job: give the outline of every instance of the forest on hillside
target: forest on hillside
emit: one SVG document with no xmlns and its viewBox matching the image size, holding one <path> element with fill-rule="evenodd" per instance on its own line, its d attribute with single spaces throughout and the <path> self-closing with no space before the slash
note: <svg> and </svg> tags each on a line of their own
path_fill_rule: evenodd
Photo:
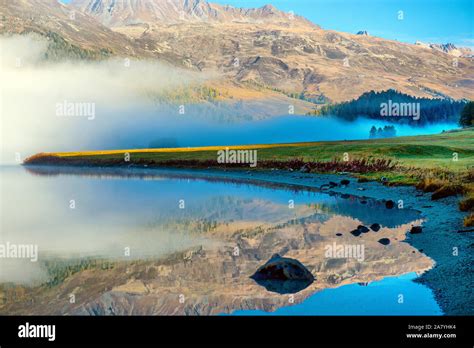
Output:
<svg viewBox="0 0 474 348">
<path fill-rule="evenodd" d="M 358 98 L 354 100 L 346 102 L 324 106 L 313 113 L 317 115 L 332 115 L 349 121 L 353 121 L 359 117 L 381 120 L 397 123 L 407 123 L 413 125 L 424 125 L 432 123 L 458 122 L 460 117 L 460 113 L 467 102 L 448 99 L 440 99 L 420 98 L 412 96 L 390 89 L 390 90 L 379 92 L 371 91 L 363 94 Z M 408 109 L 412 112 L 405 115 L 397 111 Z M 387 116 L 387 108 L 389 108 Z"/>
</svg>

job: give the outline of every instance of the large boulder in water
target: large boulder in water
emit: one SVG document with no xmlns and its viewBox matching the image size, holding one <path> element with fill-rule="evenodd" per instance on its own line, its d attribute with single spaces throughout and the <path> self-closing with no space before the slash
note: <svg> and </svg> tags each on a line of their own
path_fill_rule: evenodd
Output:
<svg viewBox="0 0 474 348">
<path fill-rule="evenodd" d="M 276 292 L 281 294 L 294 293 L 302 290 L 308 286 L 314 281 L 314 277 L 311 273 L 302 263 L 295 259 L 282 257 L 278 254 L 274 254 L 265 264 L 258 268 L 256 272 L 250 277 L 253 279 L 260 285 L 264 286 L 269 291 Z"/>
<path fill-rule="evenodd" d="M 278 254 L 274 254 L 269 260 L 254 273 L 251 278 L 256 279 L 288 280 L 309 280 L 314 281 L 314 276 L 307 269 L 302 263 L 295 259 L 288 258 L 282 257 Z"/>
</svg>

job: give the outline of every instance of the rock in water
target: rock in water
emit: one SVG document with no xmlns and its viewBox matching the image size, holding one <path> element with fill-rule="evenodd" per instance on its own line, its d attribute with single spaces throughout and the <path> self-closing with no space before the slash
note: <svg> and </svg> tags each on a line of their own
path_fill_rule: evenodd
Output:
<svg viewBox="0 0 474 348">
<path fill-rule="evenodd" d="M 371 229 L 373 230 L 371 231 L 377 232 L 379 231 L 381 227 L 380 225 L 381 224 L 375 223 L 371 225 L 370 228 Z"/>
<path fill-rule="evenodd" d="M 413 226 L 410 231 L 411 234 L 417 234 L 422 233 L 422 227 L 420 226 Z"/>
<path fill-rule="evenodd" d="M 295 259 L 281 257 L 279 254 L 274 254 L 263 266 L 259 267 L 255 273 L 250 277 L 253 279 L 260 285 L 264 286 L 269 291 L 280 293 L 280 294 L 293 293 L 300 291 L 307 287 L 314 281 L 314 277 L 304 265 Z"/>
<path fill-rule="evenodd" d="M 350 184 L 350 181 L 346 179 L 344 179 L 340 181 L 341 185 L 346 186 Z"/>
<path fill-rule="evenodd" d="M 300 172 L 305 173 L 309 173 L 310 171 L 310 169 L 306 164 L 304 165 L 300 168 Z"/>
<path fill-rule="evenodd" d="M 390 244 L 390 239 L 386 238 L 383 238 L 378 241 L 378 242 L 383 245 L 387 245 Z"/>
<path fill-rule="evenodd" d="M 394 208 L 395 204 L 394 202 L 395 201 L 389 200 L 385 202 L 385 205 L 387 209 L 391 209 Z"/>
<path fill-rule="evenodd" d="M 281 257 L 279 254 L 274 254 L 265 264 L 258 269 L 252 277 L 254 279 L 262 279 L 285 280 L 314 280 L 314 276 L 309 272 L 305 266 L 295 259 Z"/>
<path fill-rule="evenodd" d="M 355 237 L 359 236 L 362 232 L 357 229 L 353 230 L 350 232 L 350 233 L 355 236 L 357 236 Z"/>
<path fill-rule="evenodd" d="M 363 225 L 359 225 L 357 228 L 357 230 L 361 232 L 362 233 L 366 233 L 370 231 L 367 227 Z"/>
</svg>

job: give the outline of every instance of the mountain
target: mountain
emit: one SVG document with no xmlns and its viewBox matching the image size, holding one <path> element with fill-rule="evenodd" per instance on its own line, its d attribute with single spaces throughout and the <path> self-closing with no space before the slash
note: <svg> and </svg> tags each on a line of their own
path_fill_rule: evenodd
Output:
<svg viewBox="0 0 474 348">
<path fill-rule="evenodd" d="M 472 50 L 468 48 L 461 47 L 461 48 L 456 47 L 454 44 L 450 43 L 445 43 L 447 44 L 429 44 L 432 49 L 438 50 L 456 57 L 465 56 L 469 56 L 472 58 L 473 54 Z"/>
<path fill-rule="evenodd" d="M 440 51 L 455 57 L 461 57 L 472 58 L 474 57 L 474 53 L 470 48 L 462 47 L 457 47 L 453 44 L 451 43 L 441 44 L 425 43 L 418 41 L 415 44 L 422 47 Z"/>
<path fill-rule="evenodd" d="M 201 0 L 74 0 L 68 7 L 55 0 L 17 0 L 0 3 L 0 33 L 23 33 L 31 31 L 53 37 L 64 45 L 87 52 L 86 57 L 97 58 L 104 56 L 130 56 L 156 59 L 193 70 L 212 73 L 215 78 L 211 83 L 222 98 L 237 101 L 243 99 L 280 101 L 284 105 L 297 104 L 302 112 L 310 111 L 317 106 L 313 103 L 340 102 L 355 99 L 365 92 L 393 89 L 412 96 L 434 98 L 474 99 L 474 62 L 471 57 L 463 55 L 455 57 L 451 46 L 437 48 L 408 44 L 367 35 L 357 35 L 324 29 L 297 15 L 281 11 L 270 5 L 252 9 L 245 9 L 215 4 Z M 75 13 L 75 20 L 70 19 L 71 12 Z"/>
<path fill-rule="evenodd" d="M 0 2 L 0 34 L 17 34 L 36 33 L 46 37 L 59 47 L 71 54 L 81 58 L 96 58 L 111 55 L 148 56 L 147 52 L 139 47 L 129 38 L 106 27 L 97 22 L 94 18 L 63 4 L 56 0 L 15 0 L 11 1 L 4 0 Z"/>
<path fill-rule="evenodd" d="M 204 0 L 90 0 L 73 0 L 71 5 L 86 13 L 95 17 L 105 25 L 113 27 L 136 24 L 155 23 L 168 24 L 186 22 L 223 22 L 260 23 L 273 23 L 288 24 L 295 22 L 299 25 L 315 26 L 302 17 L 281 11 L 270 5 L 266 5 L 260 8 L 245 9 L 211 3 Z"/>
<path fill-rule="evenodd" d="M 74 0 L 72 6 L 86 12 L 114 30 L 128 36 L 155 53 L 157 57 L 179 65 L 199 70 L 218 70 L 224 79 L 249 88 L 275 91 L 309 101 L 343 101 L 355 98 L 367 91 L 394 89 L 416 96 L 433 97 L 447 96 L 455 98 L 472 98 L 473 76 L 474 65 L 471 59 L 461 59 L 455 67 L 451 56 L 439 50 L 426 50 L 421 47 L 364 35 L 353 35 L 323 29 L 299 16 L 280 11 L 270 5 L 255 9 L 242 9 L 214 4 L 200 0 Z"/>
</svg>

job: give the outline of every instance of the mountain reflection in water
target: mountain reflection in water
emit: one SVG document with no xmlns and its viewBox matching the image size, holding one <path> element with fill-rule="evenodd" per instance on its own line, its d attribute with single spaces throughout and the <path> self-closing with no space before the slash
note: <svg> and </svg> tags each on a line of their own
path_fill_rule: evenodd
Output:
<svg viewBox="0 0 474 348">
<path fill-rule="evenodd" d="M 246 180 L 230 180 L 175 171 L 118 169 L 28 168 L 2 168 L 4 197 L 13 197 L 7 205 L 2 203 L 2 229 L 1 242 L 39 244 L 39 263 L 1 259 L 0 314 L 6 314 L 175 315 L 179 314 L 200 315 L 231 313 L 238 310 L 274 311 L 285 306 L 302 303 L 315 292 L 348 284 L 368 283 L 388 277 L 415 272 L 420 273 L 432 267 L 432 260 L 404 242 L 406 232 L 412 225 L 421 223 L 419 213 L 409 209 L 393 209 L 389 215 L 383 203 L 364 198 L 331 194 L 297 185 L 284 185 Z M 293 294 L 281 294 L 269 291 L 249 277 L 275 253 L 298 260 L 317 278 L 311 285 Z M 327 257 L 325 250 L 330 245 L 364 245 L 364 260 L 353 257 Z M 349 233 L 361 224 L 368 225 L 376 222 L 382 226 L 378 232 L 371 231 L 356 237 Z M 382 238 L 389 238 L 391 242 L 387 247 L 378 242 Z M 70 199 L 75 200 L 75 209 L 70 209 Z M 71 294 L 76 298 L 74 304 L 68 300 Z"/>
</svg>

